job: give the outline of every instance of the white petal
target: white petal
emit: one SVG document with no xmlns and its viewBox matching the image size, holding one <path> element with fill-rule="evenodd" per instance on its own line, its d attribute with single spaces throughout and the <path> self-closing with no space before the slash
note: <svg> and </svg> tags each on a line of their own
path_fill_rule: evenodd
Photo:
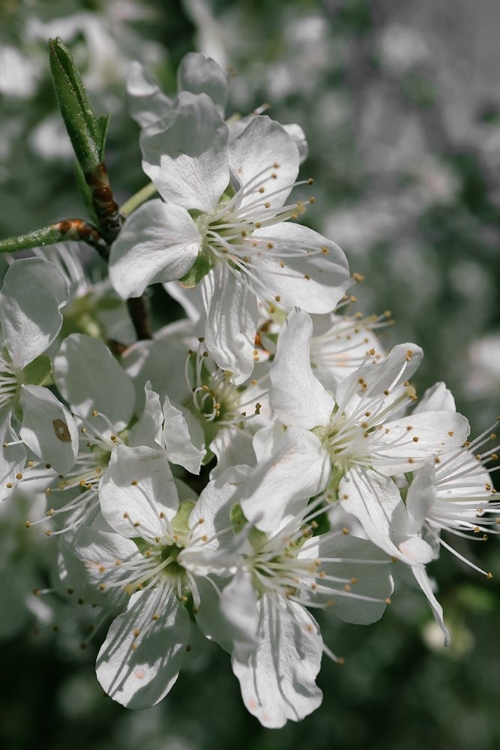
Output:
<svg viewBox="0 0 500 750">
<path fill-rule="evenodd" d="M 60 310 L 68 298 L 68 289 L 66 281 L 54 264 L 39 258 L 29 258 L 16 261 L 8 268 L 0 296 L 0 321 L 4 338 L 4 344 L 11 356 L 13 364 L 21 369 L 46 350 L 55 339 L 61 327 L 62 317 Z"/>
<path fill-rule="evenodd" d="M 259 647 L 248 662 L 240 662 L 233 658 L 233 671 L 239 679 L 244 703 L 249 712 L 256 716 L 264 727 L 281 728 L 288 719 L 299 721 L 312 712 L 322 703 L 322 693 L 314 682 L 320 667 L 322 652 L 322 641 L 317 624 L 310 614 L 298 604 L 283 600 L 272 600 L 269 595 L 263 595 L 259 601 Z"/>
<path fill-rule="evenodd" d="M 255 116 L 240 135 L 231 142 L 229 148 L 229 162 L 231 170 L 244 190 L 240 206 L 256 203 L 256 199 L 270 203 L 274 209 L 283 206 L 295 182 L 299 167 L 299 151 L 293 139 L 280 124 L 266 116 Z"/>
<path fill-rule="evenodd" d="M 322 564 L 321 570 L 329 575 L 353 581 L 349 584 L 351 591 L 345 592 L 341 583 L 337 585 L 341 593 L 321 594 L 322 598 L 334 603 L 326 611 L 346 622 L 357 624 L 369 624 L 378 620 L 382 617 L 387 605 L 386 599 L 391 596 L 393 589 L 391 574 L 391 562 L 387 555 L 370 541 L 352 536 L 342 534 L 336 537 L 319 535 L 316 539 L 320 545 L 316 556 L 333 559 L 338 558 L 339 562 Z M 307 552 L 308 541 L 298 555 L 299 559 Z M 358 595 L 369 599 L 354 598 Z M 321 590 L 321 578 L 318 582 Z M 311 596 L 314 601 L 318 596 Z M 371 561 L 379 561 L 371 565 Z"/>
<path fill-rule="evenodd" d="M 204 536 L 211 538 L 230 525 L 230 509 L 236 502 L 235 496 L 239 489 L 251 472 L 250 467 L 242 466 L 233 466 L 206 485 L 190 515 L 189 525 L 193 532 L 194 536 Z M 214 546 L 219 546 L 217 541 Z"/>
<path fill-rule="evenodd" d="M 197 449 L 192 442 L 188 426 L 184 414 L 180 410 L 173 406 L 166 395 L 163 408 L 164 424 L 162 436 L 163 444 L 167 452 L 168 457 L 171 462 L 182 466 L 190 472 L 194 474 L 199 474 L 202 461 L 205 455 L 205 451 Z"/>
<path fill-rule="evenodd" d="M 341 411 L 350 414 L 357 410 L 358 406 L 362 400 L 366 402 L 370 411 L 369 402 L 371 398 L 377 399 L 377 412 L 384 411 L 390 414 L 390 409 L 394 402 L 399 405 L 403 385 L 414 373 L 421 361 L 423 354 L 422 349 L 413 344 L 405 343 L 394 347 L 383 361 L 375 363 L 369 362 L 356 370 L 341 382 L 336 393 L 336 400 Z"/>
<path fill-rule="evenodd" d="M 345 511 L 355 516 L 361 523 L 366 534 L 370 540 L 389 555 L 397 558 L 411 565 L 418 563 L 428 563 L 434 556 L 434 550 L 420 537 L 410 537 L 408 529 L 409 525 L 407 512 L 399 491 L 392 479 L 384 477 L 371 470 L 354 467 L 341 480 L 339 488 L 341 504 Z"/>
<path fill-rule="evenodd" d="M 239 282 L 224 263 L 216 266 L 203 282 L 203 287 L 206 294 L 205 300 L 207 315 L 205 338 L 205 345 L 219 367 L 233 373 L 235 383 L 239 384 L 246 380 L 253 371 L 254 361 L 255 336 L 258 323 L 258 311 L 256 298 L 247 287 Z"/>
<path fill-rule="evenodd" d="M 310 316 L 296 307 L 289 315 L 279 337 L 276 358 L 270 370 L 271 388 L 271 403 L 278 417 L 286 424 L 309 429 L 321 425 L 326 425 L 333 411 L 334 401 L 313 374 L 310 362 L 310 347 L 313 327 Z"/>
<path fill-rule="evenodd" d="M 435 484 L 435 469 L 432 463 L 424 466 L 416 472 L 408 490 L 406 504 L 409 520 L 409 530 L 411 534 L 420 531 L 429 512 L 437 496 L 437 492 Z"/>
<path fill-rule="evenodd" d="M 250 465 L 255 464 L 255 454 L 252 443 L 252 435 L 236 427 L 229 426 L 219 432 L 209 445 L 210 449 L 217 457 L 217 464 L 211 472 L 210 478 L 214 479 L 227 469 L 240 463 Z"/>
<path fill-rule="evenodd" d="M 223 589 L 220 601 L 220 610 L 227 623 L 227 629 L 230 635 L 232 643 L 232 652 L 236 661 L 245 663 L 257 649 L 259 643 L 258 636 L 258 614 L 256 593 L 252 581 L 252 574 L 239 568 L 231 582 Z"/>
<path fill-rule="evenodd" d="M 45 462 L 50 463 L 55 470 L 61 474 L 67 473 L 74 463 L 78 452 L 78 431 L 75 421 L 69 412 L 47 388 L 36 386 L 22 386 L 20 401 L 23 414 L 22 426 L 20 432 L 21 438 L 30 449 Z"/>
<path fill-rule="evenodd" d="M 172 592 L 165 602 L 161 588 L 132 594 L 127 611 L 115 619 L 110 627 L 105 641 L 98 654 L 96 665 L 97 678 L 107 694 L 126 707 L 137 709 L 147 708 L 157 704 L 169 691 L 176 680 L 181 667 L 189 637 L 189 615 L 185 607 L 179 604 Z M 134 638 L 135 629 L 142 631 Z M 158 613 L 159 619 L 152 619 Z"/>
<path fill-rule="evenodd" d="M 16 474 L 21 473 L 24 467 L 27 455 L 25 447 L 21 444 L 8 446 L 10 441 L 17 442 L 18 438 L 11 426 L 11 415 L 8 410 L 4 410 L 0 415 L 0 444 L 2 447 L 0 455 L 0 502 L 9 497 L 15 489 L 16 481 Z"/>
<path fill-rule="evenodd" d="M 443 382 L 439 382 L 427 389 L 419 401 L 414 411 L 416 413 L 426 411 L 441 411 L 445 410 L 456 411 L 455 399 L 450 391 Z"/>
<path fill-rule="evenodd" d="M 224 117 L 228 94 L 228 76 L 214 60 L 201 53 L 191 52 L 184 56 L 179 66 L 177 76 L 179 90 L 189 91 L 195 94 L 205 93 L 212 99 L 222 117 Z"/>
<path fill-rule="evenodd" d="M 414 576 L 427 598 L 432 610 L 434 617 L 442 632 L 444 637 L 444 643 L 446 647 L 450 644 L 450 634 L 444 622 L 442 608 L 435 596 L 427 573 L 424 566 L 412 566 L 412 571 Z"/>
<path fill-rule="evenodd" d="M 195 261 L 201 248 L 201 237 L 195 224 L 185 209 L 175 205 L 168 205 L 156 198 L 140 206 L 127 220 L 111 250 L 109 269 L 111 284 L 123 299 L 140 296 L 149 284 L 179 279 L 186 274 Z"/>
<path fill-rule="evenodd" d="M 136 387 L 136 399 L 137 407 L 140 408 L 144 402 L 144 389 L 148 380 L 152 388 L 158 395 L 163 396 L 168 392 L 169 396 L 177 403 L 182 403 L 188 399 L 191 393 L 185 380 L 185 363 L 186 351 L 183 352 L 169 340 L 138 341 L 124 353 L 121 359 L 122 364 L 125 370 L 133 380 Z M 169 362 L 168 373 L 165 373 L 165 362 Z"/>
<path fill-rule="evenodd" d="M 220 600 L 219 592 L 215 590 L 208 578 L 197 577 L 196 584 L 200 597 L 200 604 L 199 608 L 195 613 L 196 622 L 200 630 L 206 638 L 220 645 L 227 653 L 231 653 L 233 644 L 233 632 L 231 627 L 221 613 L 219 604 Z M 216 582 L 220 585 L 224 583 L 223 579 L 220 579 Z"/>
<path fill-rule="evenodd" d="M 54 378 L 63 398 L 70 403 L 73 411 L 83 418 L 88 418 L 96 410 L 105 414 L 117 431 L 123 430 L 128 424 L 134 411 L 135 401 L 135 393 L 133 383 L 103 342 L 82 334 L 71 334 L 63 342 L 54 362 Z"/>
<path fill-rule="evenodd" d="M 147 382 L 145 389 L 145 403 L 143 412 L 138 421 L 134 424 L 129 433 L 128 440 L 128 444 L 133 447 L 140 446 L 145 446 L 158 449 L 163 447 L 162 439 L 163 425 L 163 413 L 160 401 L 159 395 L 149 387 L 151 383 Z"/>
<path fill-rule="evenodd" d="M 347 259 L 341 249 L 333 242 L 307 227 L 287 222 L 283 222 L 270 227 L 256 230 L 252 235 L 256 240 L 263 236 L 273 244 L 273 250 L 268 252 L 264 248 L 261 254 L 255 255 L 253 260 L 255 272 L 264 288 L 262 296 L 271 301 L 278 299 L 280 305 L 289 309 L 296 305 L 307 312 L 321 314 L 331 312 L 343 296 L 350 280 Z"/>
<path fill-rule="evenodd" d="M 299 151 L 299 159 L 301 164 L 307 159 L 309 152 L 309 148 L 305 134 L 301 126 L 296 123 L 292 123 L 288 124 L 284 124 L 283 126 L 287 133 L 291 136 Z"/>
<path fill-rule="evenodd" d="M 127 98 L 127 107 L 130 115 L 142 128 L 157 122 L 166 115 L 172 108 L 172 101 L 160 88 L 154 79 L 147 73 L 139 62 L 133 60 L 129 65 L 126 82 Z"/>
<path fill-rule="evenodd" d="M 205 94 L 196 95 L 181 91 L 171 120 L 164 131 L 151 133 L 146 129 L 141 136 L 141 146 L 143 154 L 143 169 L 154 183 L 159 193 L 167 202 L 186 208 L 210 212 L 214 210 L 229 183 L 229 171 L 227 145 L 228 129 L 211 99 Z M 175 277 L 162 279 L 167 282 Z"/>
<path fill-rule="evenodd" d="M 377 470 L 386 475 L 390 475 L 412 471 L 418 468 L 435 455 L 441 453 L 447 449 L 462 445 L 469 433 L 470 429 L 467 419 L 454 411 L 446 410 L 444 411 L 426 411 L 386 423 L 384 430 L 377 434 L 377 442 L 385 443 L 385 458 L 379 461 L 375 455 L 373 459 L 373 465 Z"/>
<path fill-rule="evenodd" d="M 311 433 L 295 428 L 289 428 L 284 435 L 273 456 L 266 462 L 258 463 L 248 479 L 240 489 L 241 505 L 247 519 L 255 524 L 260 530 L 268 532 L 274 531 L 286 517 L 295 515 L 303 509 L 309 499 L 324 489 L 328 483 L 330 476 L 330 466 L 328 457 L 317 437 Z"/>
<path fill-rule="evenodd" d="M 67 539 L 67 535 L 62 535 L 60 546 L 71 584 L 86 603 L 110 608 L 114 607 L 125 608 L 130 597 L 125 593 L 124 586 L 110 586 L 124 578 L 123 570 L 118 563 L 135 559 L 141 560 L 141 555 L 135 543 L 118 534 L 86 526 L 82 526 L 72 538 Z"/>
<path fill-rule="evenodd" d="M 287 429 L 279 420 L 275 420 L 268 425 L 257 431 L 253 437 L 253 444 L 254 452 L 257 462 L 261 463 L 272 458 L 276 451 L 279 450 L 279 446 Z"/>
<path fill-rule="evenodd" d="M 164 287 L 168 294 L 176 300 L 182 307 L 187 317 L 194 326 L 204 315 L 205 311 L 203 301 L 203 297 L 200 284 L 194 287 L 185 288 L 179 282 L 165 282 Z"/>
<path fill-rule="evenodd" d="M 143 536 L 155 537 L 163 532 L 162 514 L 170 520 L 175 515 L 178 505 L 178 496 L 165 452 L 143 447 L 130 448 L 125 446 L 118 446 L 112 454 L 109 466 L 105 474 L 100 491 L 100 498 L 102 514 L 111 527 L 124 536 L 132 538 Z"/>
</svg>

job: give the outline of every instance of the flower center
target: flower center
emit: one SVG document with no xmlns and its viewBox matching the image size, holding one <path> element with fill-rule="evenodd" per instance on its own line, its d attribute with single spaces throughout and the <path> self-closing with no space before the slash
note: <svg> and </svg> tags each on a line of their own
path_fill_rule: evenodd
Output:
<svg viewBox="0 0 500 750">
<path fill-rule="evenodd" d="M 186 361 L 185 379 L 192 393 L 192 400 L 185 405 L 200 419 L 206 438 L 210 443 L 221 428 L 231 425 L 240 425 L 260 413 L 261 405 L 258 401 L 246 397 L 244 387 L 235 385 L 231 378 L 233 374 L 218 367 L 204 347 L 204 338 L 200 338 L 197 352 L 191 350 Z"/>
</svg>

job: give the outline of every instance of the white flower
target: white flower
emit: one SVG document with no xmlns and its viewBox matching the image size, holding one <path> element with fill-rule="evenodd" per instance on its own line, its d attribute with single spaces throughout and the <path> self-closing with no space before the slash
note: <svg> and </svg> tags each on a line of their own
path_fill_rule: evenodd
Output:
<svg viewBox="0 0 500 750">
<path fill-rule="evenodd" d="M 50 509 L 49 518 L 53 520 L 62 514 L 71 514 L 57 534 L 79 527 L 93 517 L 98 507 L 98 492 L 115 449 L 120 445 L 141 446 L 164 450 L 165 459 L 183 466 L 193 473 L 198 473 L 205 452 L 193 445 L 184 415 L 165 398 L 162 406 L 158 395 L 147 386 L 145 390 L 146 398 L 141 416 L 130 429 L 129 424 L 134 414 L 135 396 L 133 383 L 103 342 L 81 334 L 72 334 L 65 339 L 54 362 L 54 377 L 61 393 L 79 419 L 80 438 L 75 463 L 60 473 L 55 485 L 49 481 L 46 491 L 49 495 L 62 492 L 71 499 L 56 510 Z M 79 491 L 75 498 L 74 490 Z"/>
<path fill-rule="evenodd" d="M 453 553 L 460 560 L 490 578 L 492 574 L 484 570 L 441 538 L 441 532 L 446 531 L 456 536 L 476 540 L 486 540 L 489 534 L 498 534 L 498 516 L 500 512 L 500 502 L 495 501 L 496 491 L 485 465 L 498 458 L 497 434 L 490 427 L 475 439 L 455 449 L 447 451 L 415 472 L 408 490 L 406 502 L 409 519 L 409 531 L 424 534 L 437 546 L 441 546 Z M 419 407 L 424 412 L 440 400 L 451 411 L 455 410 L 454 400 L 444 384 L 440 383 L 426 393 Z M 481 448 L 488 444 L 488 449 L 481 452 Z"/>
<path fill-rule="evenodd" d="M 115 700 L 131 708 L 142 708 L 154 705 L 166 695 L 177 678 L 189 639 L 190 613 L 194 614 L 203 632 L 216 632 L 219 619 L 217 586 L 208 579 L 213 571 L 226 576 L 234 563 L 233 554 L 217 556 L 220 541 L 231 529 L 218 529 L 218 516 L 228 516 L 222 510 L 231 500 L 235 487 L 233 483 L 209 484 L 196 504 L 192 501 L 179 502 L 176 487 L 163 452 L 144 448 L 130 448 L 119 446 L 113 456 L 100 493 L 103 516 L 115 533 L 96 532 L 75 538 L 76 553 L 85 563 L 89 576 L 102 592 L 103 604 L 115 588 L 130 594 L 127 610 L 113 621 L 97 659 L 97 676 L 105 691 Z"/>
<path fill-rule="evenodd" d="M 254 437 L 254 446 L 258 457 L 260 452 L 267 455 L 267 461 L 259 463 L 241 491 L 241 505 L 248 518 L 261 530 L 270 532 L 283 515 L 283 498 L 287 492 L 290 498 L 288 508 L 297 514 L 308 499 L 328 486 L 345 511 L 357 518 L 368 538 L 389 555 L 410 565 L 447 637 L 442 618 L 442 611 L 435 599 L 423 566 L 436 556 L 434 548 L 411 528 L 408 512 L 394 478 L 421 467 L 432 457 L 462 443 L 469 432 L 467 420 L 445 407 L 399 416 L 416 397 L 407 379 L 415 370 L 423 353 L 417 346 L 407 344 L 396 346 L 381 363 L 368 362 L 342 381 L 332 397 L 314 376 L 310 365 L 311 318 L 298 308 L 290 314 L 279 340 L 275 361 L 271 369 L 271 402 L 279 418 L 288 426 L 286 432 L 263 430 Z"/>
<path fill-rule="evenodd" d="M 289 308 L 297 303 L 313 314 L 332 311 L 348 284 L 347 260 L 338 246 L 306 227 L 288 224 L 287 220 L 303 212 L 305 204 L 300 201 L 285 202 L 297 178 L 299 163 L 298 149 L 282 126 L 266 117 L 255 117 L 241 135 L 228 145 L 228 130 L 210 99 L 204 95 L 194 96 L 185 92 L 179 96 L 177 108 L 168 127 L 149 136 L 146 129 L 142 137 L 145 170 L 166 202 L 154 200 L 143 205 L 130 217 L 112 248 L 110 263 L 111 282 L 122 297 L 139 296 L 149 283 L 179 279 L 191 286 L 203 278 L 204 301 L 207 314 L 206 344 L 219 366 L 234 373 L 239 383 L 248 377 L 253 367 L 254 340 L 258 320 L 257 299 L 272 301 Z"/>
<path fill-rule="evenodd" d="M 321 498 L 267 535 L 253 528 L 238 573 L 221 595 L 221 609 L 228 622 L 233 641 L 233 669 L 240 682 L 245 706 L 265 726 L 275 728 L 283 726 L 289 718 L 297 722 L 317 708 L 322 700 L 321 692 L 315 684 L 323 650 L 337 660 L 322 641 L 318 625 L 305 607 L 325 609 L 348 622 L 365 624 L 380 619 L 393 587 L 387 568 L 388 559 L 371 542 L 346 536 L 341 532 L 329 532 L 313 536 L 317 524 L 314 519 L 324 511 Z"/>
<path fill-rule="evenodd" d="M 165 94 L 158 84 L 138 62 L 132 62 L 129 66 L 127 78 L 127 102 L 130 115 L 142 128 L 148 128 L 148 134 L 163 130 L 167 125 L 177 103 Z M 178 91 L 196 94 L 207 94 L 215 105 L 221 117 L 224 119 L 229 90 L 228 76 L 215 60 L 199 52 L 191 52 L 184 56 L 179 66 L 177 74 Z M 229 132 L 229 140 L 233 140 L 246 128 L 253 118 L 267 109 L 266 104 L 244 118 L 234 114 L 227 121 Z M 283 126 L 298 146 L 301 164 L 307 157 L 308 147 L 304 132 L 298 124 L 293 123 Z"/>
<path fill-rule="evenodd" d="M 316 493 L 325 488 L 330 480 L 346 510 L 359 517 L 365 513 L 368 524 L 371 512 L 384 513 L 377 500 L 382 485 L 399 493 L 390 476 L 417 469 L 432 455 L 442 453 L 447 447 L 461 444 L 468 433 L 468 422 L 460 415 L 445 409 L 399 417 L 401 410 L 414 401 L 415 395 L 407 380 L 415 370 L 423 353 L 417 346 L 406 344 L 396 346 L 382 362 L 374 364 L 369 361 L 341 382 L 333 398 L 315 377 L 311 368 L 309 351 L 312 334 L 312 321 L 306 313 L 296 309 L 289 316 L 278 343 L 277 354 L 271 370 L 271 403 L 277 415 L 288 428 L 285 433 L 267 434 L 260 439 L 258 432 L 254 440 L 267 445 L 268 468 L 256 471 L 249 484 L 248 496 L 252 495 L 254 511 L 259 507 L 262 514 L 259 518 L 250 517 L 265 532 L 275 523 L 276 505 L 268 502 L 264 488 L 279 472 L 288 477 L 286 485 L 292 493 L 304 482 L 307 474 L 312 487 L 316 476 Z M 351 501 L 350 483 L 362 482 L 371 500 L 363 494 L 362 507 Z M 301 459 L 292 458 L 295 443 Z M 290 447 L 283 453 L 285 444 Z"/>
<path fill-rule="evenodd" d="M 334 391 L 342 380 L 361 366 L 369 361 L 374 363 L 384 358 L 386 354 L 374 331 L 390 322 L 390 313 L 378 316 L 363 317 L 360 313 L 352 316 L 333 314 L 313 317 L 313 336 L 311 340 L 310 359 L 315 376 L 327 390 Z"/>
<path fill-rule="evenodd" d="M 16 261 L 8 268 L 0 295 L 0 421 L 3 443 L 0 471 L 2 481 L 0 497 L 7 497 L 12 491 L 26 457 L 26 452 L 19 444 L 11 420 L 13 412 L 21 421 L 21 439 L 39 458 L 53 464 L 57 471 L 65 472 L 75 459 L 77 441 L 76 430 L 70 414 L 51 392 L 39 385 L 45 381 L 50 372 L 49 359 L 38 359 L 50 346 L 57 337 L 63 320 L 60 310 L 68 298 L 68 289 L 64 278 L 53 264 L 37 258 L 30 258 Z"/>
<path fill-rule="evenodd" d="M 131 117 L 143 128 L 154 125 L 156 130 L 161 130 L 165 125 L 165 118 L 170 115 L 175 106 L 175 102 L 164 93 L 156 82 L 144 69 L 140 63 L 132 62 L 129 66 L 127 77 L 127 103 Z M 214 60 L 198 52 L 192 52 L 184 56 L 179 66 L 177 74 L 178 91 L 189 91 L 194 94 L 204 93 L 212 99 L 222 118 L 224 114 L 228 95 L 228 76 Z"/>
</svg>

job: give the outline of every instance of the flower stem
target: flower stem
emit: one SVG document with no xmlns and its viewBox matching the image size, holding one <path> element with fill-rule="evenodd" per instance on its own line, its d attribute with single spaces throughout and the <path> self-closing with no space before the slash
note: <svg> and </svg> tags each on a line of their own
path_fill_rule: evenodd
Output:
<svg viewBox="0 0 500 750">
<path fill-rule="evenodd" d="M 107 262 L 109 255 L 109 246 L 94 227 L 80 219 L 67 219 L 16 237 L 11 237 L 0 241 L 0 252 L 14 252 L 19 250 L 30 249 L 67 240 L 82 241 L 95 248 L 103 259 Z"/>
<path fill-rule="evenodd" d="M 153 183 L 149 183 L 144 187 L 132 196 L 121 206 L 120 213 L 125 217 L 129 215 L 139 207 L 144 202 L 154 195 L 156 192 L 156 188 Z"/>
</svg>

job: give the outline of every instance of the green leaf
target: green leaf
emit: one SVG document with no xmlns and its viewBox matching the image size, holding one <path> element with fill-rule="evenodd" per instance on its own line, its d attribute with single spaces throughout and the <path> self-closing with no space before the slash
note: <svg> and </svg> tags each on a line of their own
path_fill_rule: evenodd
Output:
<svg viewBox="0 0 500 750">
<path fill-rule="evenodd" d="M 40 355 L 22 370 L 23 380 L 23 384 L 30 385 L 44 386 L 52 383 L 52 368 L 51 361 L 46 355 Z"/>
<path fill-rule="evenodd" d="M 90 172 L 98 166 L 101 161 L 101 154 L 105 138 L 106 128 L 96 118 L 80 74 L 77 69 L 71 54 L 60 38 L 49 39 L 50 63 L 53 83 L 65 125 L 78 161 L 84 173 Z"/>
</svg>

